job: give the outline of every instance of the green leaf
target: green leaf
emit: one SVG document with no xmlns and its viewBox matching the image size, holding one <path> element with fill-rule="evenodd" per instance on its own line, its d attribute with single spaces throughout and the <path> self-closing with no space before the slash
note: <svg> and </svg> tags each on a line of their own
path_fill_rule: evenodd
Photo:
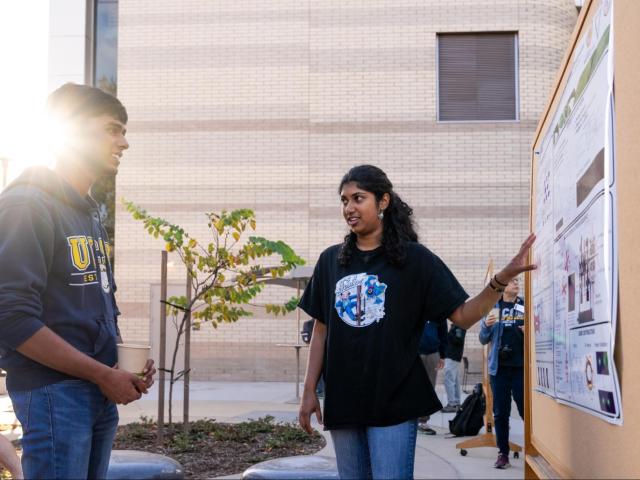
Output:
<svg viewBox="0 0 640 480">
<path fill-rule="evenodd" d="M 261 237 L 252 236 L 249 240 L 253 243 L 261 246 L 281 256 L 283 262 L 293 266 L 300 266 L 305 264 L 305 262 L 301 257 L 297 256 L 291 247 L 282 241 L 271 241 Z"/>
</svg>

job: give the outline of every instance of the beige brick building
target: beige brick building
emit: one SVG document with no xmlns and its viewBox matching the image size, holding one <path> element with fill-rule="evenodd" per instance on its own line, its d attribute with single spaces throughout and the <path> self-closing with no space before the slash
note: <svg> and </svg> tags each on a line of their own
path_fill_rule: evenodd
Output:
<svg viewBox="0 0 640 480">
<path fill-rule="evenodd" d="M 577 18 L 574 0 L 215 0 L 121 0 L 119 5 L 118 94 L 130 111 L 129 148 L 117 179 L 117 195 L 134 201 L 153 213 L 180 224 L 197 237 L 206 236 L 203 212 L 247 206 L 256 210 L 259 234 L 286 241 L 313 266 L 321 250 L 341 240 L 347 229 L 341 217 L 337 188 L 341 176 L 353 165 L 370 162 L 385 169 L 399 193 L 413 207 L 422 242 L 443 258 L 471 294 L 478 293 L 490 255 L 502 265 L 528 232 L 529 149 L 536 126 Z M 515 36 L 516 114 L 512 121 L 438 121 L 438 34 L 473 32 L 511 32 Z M 289 380 L 295 371 L 294 351 L 276 344 L 296 342 L 296 316 L 276 319 L 261 314 L 215 330 L 207 326 L 193 335 L 195 378 L 226 379 Z M 118 205 L 116 220 L 116 273 L 123 334 L 130 340 L 151 341 L 151 285 L 159 283 L 161 241 L 153 239 Z M 272 287 L 263 299 L 284 300 L 294 292 L 283 287 Z M 467 354 L 474 359 L 478 354 L 477 326 L 467 338 Z M 173 284 L 183 282 L 184 272 L 176 261 L 168 270 Z"/>
</svg>

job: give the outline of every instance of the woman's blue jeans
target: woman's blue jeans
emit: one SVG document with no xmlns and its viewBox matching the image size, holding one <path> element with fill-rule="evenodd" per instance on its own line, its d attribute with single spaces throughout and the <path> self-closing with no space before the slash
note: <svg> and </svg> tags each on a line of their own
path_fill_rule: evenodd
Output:
<svg viewBox="0 0 640 480">
<path fill-rule="evenodd" d="M 23 428 L 22 446 L 23 450 L 22 465 L 26 479 L 88 479 L 101 479 L 106 477 L 113 441 L 118 423 L 118 414 L 116 405 L 105 397 L 96 385 L 82 380 L 68 380 L 31 390 L 9 392 L 16 415 Z"/>
<path fill-rule="evenodd" d="M 417 418 L 400 424 L 386 427 L 366 427 L 346 429 L 331 430 L 331 435 L 334 445 L 339 476 L 342 479 L 413 479 L 417 428 Z"/>
</svg>

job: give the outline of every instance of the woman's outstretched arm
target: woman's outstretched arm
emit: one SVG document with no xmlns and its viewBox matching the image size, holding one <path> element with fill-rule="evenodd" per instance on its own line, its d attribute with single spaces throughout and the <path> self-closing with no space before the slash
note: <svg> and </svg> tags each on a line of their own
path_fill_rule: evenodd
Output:
<svg viewBox="0 0 640 480">
<path fill-rule="evenodd" d="M 462 328 L 467 329 L 471 327 L 491 310 L 501 296 L 501 292 L 497 291 L 488 284 L 480 293 L 457 308 L 450 316 L 451 321 Z M 493 279 L 490 283 L 495 287 L 499 287 L 507 285 L 511 279 L 526 271 L 534 270 L 537 266 L 532 264 L 528 264 L 528 259 L 529 251 L 536 238 L 535 234 L 531 234 L 525 241 L 516 255 L 501 271 L 496 274 L 497 285 Z"/>
</svg>

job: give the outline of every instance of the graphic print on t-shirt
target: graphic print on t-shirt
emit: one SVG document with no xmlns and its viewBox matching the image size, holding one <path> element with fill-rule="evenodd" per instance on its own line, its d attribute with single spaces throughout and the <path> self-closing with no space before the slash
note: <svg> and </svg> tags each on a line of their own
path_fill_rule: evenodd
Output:
<svg viewBox="0 0 640 480">
<path fill-rule="evenodd" d="M 509 326 L 516 325 L 521 326 L 524 324 L 525 314 L 525 310 L 523 305 L 516 303 L 507 303 L 502 310 L 501 319 L 505 326 Z"/>
<path fill-rule="evenodd" d="M 347 324 L 353 327 L 365 327 L 375 322 L 379 322 L 385 316 L 385 293 L 387 285 L 379 282 L 378 276 L 365 273 L 359 273 L 344 277 L 337 282 L 335 292 L 336 297 L 335 306 L 339 317 Z"/>
</svg>

